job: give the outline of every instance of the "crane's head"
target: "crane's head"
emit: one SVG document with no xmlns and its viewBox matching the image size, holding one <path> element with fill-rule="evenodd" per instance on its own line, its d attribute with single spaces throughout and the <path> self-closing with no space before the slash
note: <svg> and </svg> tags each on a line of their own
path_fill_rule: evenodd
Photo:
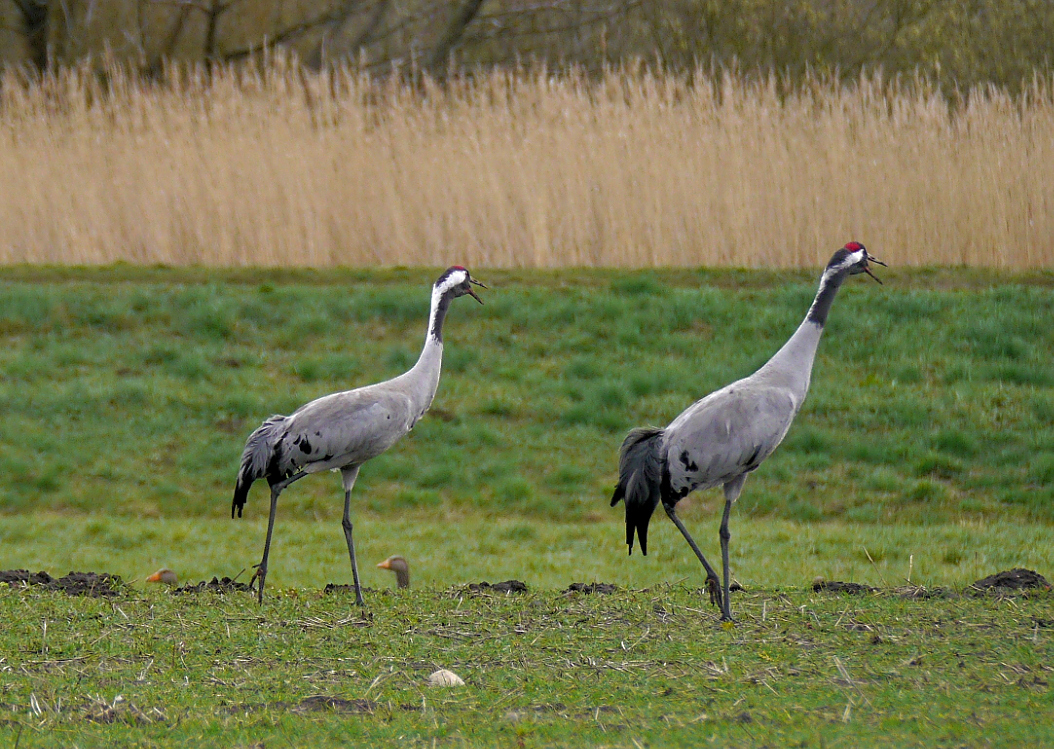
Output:
<svg viewBox="0 0 1054 749">
<path fill-rule="evenodd" d="M 886 264 L 868 253 L 864 245 L 855 241 L 850 241 L 841 249 L 835 252 L 827 266 L 827 271 L 835 273 L 846 272 L 850 275 L 865 273 L 881 284 L 882 282 L 870 271 L 869 262 L 885 267 Z"/>
<path fill-rule="evenodd" d="M 460 296 L 469 295 L 481 304 L 484 303 L 473 289 L 473 285 L 483 288 L 488 288 L 482 283 L 472 277 L 467 269 L 461 266 L 451 266 L 435 282 L 434 287 L 441 297 L 449 293 L 455 298 Z"/>
</svg>

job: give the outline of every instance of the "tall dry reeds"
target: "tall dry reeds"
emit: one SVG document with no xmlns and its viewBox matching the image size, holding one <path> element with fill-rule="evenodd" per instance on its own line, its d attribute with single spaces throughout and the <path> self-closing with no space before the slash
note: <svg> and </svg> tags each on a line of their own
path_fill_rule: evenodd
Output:
<svg viewBox="0 0 1054 749">
<path fill-rule="evenodd" d="M 894 265 L 960 264 L 1021 268 L 1054 266 L 1054 85 L 1042 81 L 1017 100 L 991 89 L 973 92 L 956 106 L 923 84 L 895 85 L 869 78 L 847 87 L 819 82 L 787 95 L 772 84 L 731 76 L 682 79 L 633 70 L 612 72 L 599 81 L 535 71 L 497 71 L 440 85 L 378 82 L 344 69 L 312 76 L 279 61 L 260 74 L 244 70 L 172 71 L 165 86 L 146 85 L 112 70 L 105 92 L 92 73 L 72 70 L 31 86 L 8 74 L 0 94 L 0 262 L 78 264 L 127 262 L 226 266 L 441 265 L 457 262 L 479 266 L 805 266 L 818 264 L 849 238 L 857 238 Z"/>
</svg>

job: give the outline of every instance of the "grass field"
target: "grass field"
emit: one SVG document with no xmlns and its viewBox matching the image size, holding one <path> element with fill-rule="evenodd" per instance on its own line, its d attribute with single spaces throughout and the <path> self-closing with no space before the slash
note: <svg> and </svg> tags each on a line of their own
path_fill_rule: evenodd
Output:
<svg viewBox="0 0 1054 749">
<path fill-rule="evenodd" d="M 1014 100 L 992 88 L 968 92 L 959 108 L 927 86 L 868 79 L 843 87 L 816 82 L 784 96 L 773 83 L 730 77 L 654 77 L 635 70 L 615 71 L 598 81 L 537 71 L 496 72 L 418 91 L 340 71 L 317 77 L 278 64 L 259 76 L 244 70 L 188 75 L 172 86 L 142 85 L 112 70 L 109 93 L 86 71 L 64 71 L 42 85 L 26 87 L 11 73 L 0 83 L 0 228 L 0 263 L 112 263 L 229 266 L 421 266 L 447 264 L 452 250 L 465 265 L 495 267 L 812 267 L 828 260 L 830 237 L 858 239 L 895 266 L 968 265 L 1023 269 L 1054 267 L 1054 85 L 1043 79 Z"/>
<path fill-rule="evenodd" d="M 157 590 L 100 600 L 16 590 L 0 591 L 3 684 L 0 688 L 0 734 L 10 746 L 337 746 L 349 743 L 410 746 L 914 746 L 1043 746 L 1053 741 L 1051 711 L 1052 597 L 1004 599 L 959 597 L 909 601 L 893 594 L 849 598 L 794 590 L 736 594 L 737 625 L 718 628 L 698 588 L 660 586 L 610 595 L 561 594 L 551 591 L 516 596 L 474 595 L 465 589 L 371 595 L 368 609 L 358 610 L 348 597 L 310 592 L 276 596 L 259 609 L 246 594 L 173 596 Z M 426 676 L 438 667 L 453 669 L 467 684 L 454 690 L 425 686 Z"/>
<path fill-rule="evenodd" d="M 447 321 L 444 372 L 434 407 L 409 438 L 364 468 L 352 501 L 369 606 L 360 613 L 346 597 L 320 595 L 324 583 L 351 581 L 339 520 L 340 480 L 328 474 L 300 481 L 282 496 L 269 577 L 272 595 L 260 609 L 247 594 L 176 597 L 138 582 L 114 600 L 0 588 L 0 736 L 18 746 L 337 744 L 344 742 L 509 746 L 884 745 L 1009 746 L 1049 742 L 1050 688 L 1052 597 L 902 599 L 892 590 L 908 583 L 958 592 L 981 576 L 1020 565 L 1051 576 L 1054 564 L 1054 279 L 1047 273 L 1012 275 L 972 270 L 884 271 L 885 287 L 855 278 L 841 290 L 818 354 L 811 393 L 785 444 L 751 477 L 732 518 L 732 572 L 747 590 L 734 596 L 735 628 L 723 630 L 702 591 L 698 563 L 670 523 L 656 519 L 649 557 L 625 557 L 622 510 L 608 508 L 619 442 L 631 425 L 666 422 L 696 398 L 758 366 L 794 331 L 815 291 L 817 271 L 506 271 L 472 268 L 490 287 L 483 306 L 457 301 Z M 265 490 L 257 486 L 241 521 L 229 519 L 230 496 L 244 438 L 265 417 L 327 392 L 392 376 L 413 362 L 422 343 L 432 270 L 252 271 L 118 267 L 89 270 L 22 266 L 0 273 L 0 498 L 0 568 L 110 571 L 135 582 L 165 564 L 189 581 L 234 574 L 260 560 L 266 515 Z M 682 515 L 707 553 L 716 553 L 719 491 L 687 498 Z M 882 595 L 840 599 L 808 590 L 814 576 L 881 586 Z M 470 597 L 460 585 L 513 578 L 529 584 L 525 598 Z M 392 578 L 372 565 L 394 552 L 411 558 L 414 590 L 392 594 Z M 462 691 L 429 690 L 422 679 L 440 665 L 456 670 L 469 682 Z M 572 581 L 620 585 L 614 596 L 560 595 Z"/>
<path fill-rule="evenodd" d="M 278 273 L 215 274 L 123 269 L 104 271 L 9 271 L 0 292 L 0 365 L 6 376 L 0 387 L 0 474 L 5 475 L 8 511 L 95 511 L 144 517 L 223 516 L 245 438 L 268 414 L 286 413 L 318 395 L 391 377 L 414 363 L 423 340 L 432 271 L 305 273 L 285 283 Z M 614 482 L 616 450 L 627 428 L 644 423 L 665 424 L 692 401 L 763 363 L 798 325 L 815 291 L 815 273 L 600 272 L 522 273 L 476 272 L 493 287 L 484 306 L 459 301 L 449 316 L 443 378 L 432 412 L 398 448 L 370 463 L 356 488 L 360 511 L 456 510 L 529 515 L 576 521 L 596 519 Z M 739 506 L 748 516 L 909 523 L 957 522 L 961 519 L 1051 521 L 1054 385 L 1051 277 L 1012 277 L 993 287 L 990 274 L 890 274 L 884 287 L 855 280 L 842 290 L 820 349 L 808 403 L 776 457 L 752 478 Z M 337 482 L 320 477 L 299 483 L 282 501 L 290 514 L 334 518 L 339 510 Z M 264 501 L 251 498 L 253 514 Z"/>
</svg>

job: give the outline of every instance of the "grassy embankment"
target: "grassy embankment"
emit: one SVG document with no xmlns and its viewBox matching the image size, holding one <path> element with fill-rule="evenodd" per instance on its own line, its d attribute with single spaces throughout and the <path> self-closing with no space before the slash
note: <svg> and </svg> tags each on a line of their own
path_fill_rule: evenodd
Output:
<svg viewBox="0 0 1054 749">
<path fill-rule="evenodd" d="M 299 274 L 288 284 L 276 274 L 120 270 L 96 271 L 9 271 L 0 298 L 3 421 L 0 425 L 0 471 L 5 510 L 1 567 L 91 568 L 137 579 L 166 563 L 188 578 L 232 574 L 258 560 L 266 514 L 265 489 L 255 488 L 244 521 L 229 520 L 229 497 L 245 437 L 263 419 L 324 393 L 389 377 L 413 363 L 422 339 L 430 272 Z M 814 290 L 813 273 L 491 273 L 486 306 L 459 300 L 448 319 L 446 367 L 434 408 L 408 439 L 364 469 L 353 500 L 365 560 L 403 552 L 415 562 L 416 580 L 433 586 L 510 576 L 547 588 L 587 579 L 642 585 L 697 576 L 696 563 L 670 524 L 658 519 L 652 557 L 625 560 L 619 511 L 607 509 L 621 436 L 634 424 L 665 423 L 696 398 L 758 366 L 798 324 Z M 883 584 L 906 578 L 929 584 L 965 584 L 1002 566 L 1049 566 L 1054 474 L 1051 296 L 1049 276 L 1017 277 L 990 289 L 988 275 L 970 272 L 919 274 L 891 271 L 883 288 L 855 278 L 841 293 L 819 353 L 810 397 L 783 447 L 749 480 L 733 522 L 736 576 L 754 585 L 804 585 L 816 574 Z M 271 580 L 280 587 L 346 580 L 339 480 L 329 474 L 299 482 L 282 497 Z M 689 498 L 684 514 L 706 547 L 716 547 L 717 491 Z M 369 585 L 387 584 L 389 579 L 370 569 Z"/>
</svg>

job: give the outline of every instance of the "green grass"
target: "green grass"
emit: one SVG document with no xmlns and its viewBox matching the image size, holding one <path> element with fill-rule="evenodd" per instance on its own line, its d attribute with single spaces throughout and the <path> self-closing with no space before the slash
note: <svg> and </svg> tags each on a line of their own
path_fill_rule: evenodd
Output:
<svg viewBox="0 0 1054 749">
<path fill-rule="evenodd" d="M 593 523 L 563 523 L 516 515 L 498 518 L 471 511 L 459 514 L 417 511 L 359 514 L 354 525 L 363 585 L 381 589 L 394 586 L 394 576 L 373 566 L 393 553 L 410 559 L 414 588 L 439 588 L 475 582 L 520 579 L 535 589 L 564 589 L 573 582 L 608 582 L 637 588 L 678 581 L 702 584 L 701 566 L 672 524 L 657 516 L 650 535 L 649 555 L 627 557 L 621 511 L 613 510 Z M 929 525 L 812 523 L 734 516 L 731 523 L 732 575 L 749 588 L 803 587 L 819 576 L 886 587 L 912 582 L 928 586 L 964 586 L 1001 569 L 1024 566 L 1054 577 L 1054 526 L 1001 522 Z M 138 519 L 100 515 L 72 516 L 33 513 L 0 521 L 0 569 L 21 568 L 64 574 L 71 570 L 103 571 L 121 575 L 127 581 L 140 581 L 162 565 L 176 570 L 185 582 L 238 574 L 247 580 L 262 551 L 267 517 L 239 521 L 205 518 Z M 339 519 L 320 521 L 293 517 L 279 510 L 267 583 L 278 588 L 320 589 L 328 583 L 351 583 L 351 571 Z M 717 497 L 711 505 L 692 503 L 680 513 L 707 555 L 719 561 Z"/>
<path fill-rule="evenodd" d="M 359 611 L 347 596 L 305 592 L 276 596 L 259 609 L 246 594 L 174 596 L 157 589 L 103 601 L 21 590 L 0 590 L 4 679 L 0 688 L 0 737 L 22 746 L 291 746 L 396 745 L 425 746 L 846 746 L 1042 746 L 1054 741 L 1050 681 L 1054 601 L 1049 593 L 1028 599 L 958 598 L 905 601 L 894 594 L 844 597 L 793 590 L 736 594 L 737 626 L 718 627 L 698 588 L 662 585 L 605 596 L 541 592 L 517 596 L 471 595 L 464 589 L 373 594 L 367 609 Z M 429 688 L 425 677 L 439 667 L 452 669 L 467 682 L 461 689 Z M 308 709 L 320 697 L 348 701 L 329 708 Z"/>
<path fill-rule="evenodd" d="M 443 379 L 432 411 L 401 444 L 363 468 L 352 505 L 369 609 L 319 591 L 326 582 L 349 583 L 338 477 L 327 474 L 300 481 L 282 496 L 264 607 L 247 595 L 176 597 L 138 582 L 113 601 L 0 588 L 0 743 L 23 746 L 302 745 L 684 746 L 1041 745 L 1052 742 L 1049 716 L 1052 598 L 902 600 L 893 594 L 843 599 L 809 592 L 812 578 L 961 589 L 978 578 L 1013 566 L 1054 570 L 1054 276 L 1001 276 L 966 270 L 883 272 L 885 287 L 854 278 L 841 292 L 817 359 L 810 396 L 783 446 L 752 476 L 732 517 L 732 572 L 748 590 L 733 597 L 738 626 L 723 630 L 700 591 L 700 567 L 670 522 L 656 517 L 649 556 L 626 558 L 622 510 L 608 507 L 621 437 L 631 425 L 666 423 L 692 401 L 766 361 L 798 324 L 814 292 L 815 274 L 729 271 L 514 273 L 473 269 L 492 287 L 483 306 L 458 301 L 448 318 Z M 189 581 L 234 574 L 259 560 L 266 521 L 265 489 L 255 488 L 242 521 L 229 519 L 230 496 L 244 438 L 263 419 L 325 393 L 390 377 L 414 361 L 422 340 L 431 270 L 312 272 L 140 269 L 121 266 L 107 269 L 11 268 L 0 271 L 0 568 L 104 571 L 137 581 L 164 564 Z M 685 499 L 682 515 L 706 552 L 716 558 L 719 491 Z M 457 585 L 523 579 L 532 592 L 521 598 L 471 598 Z M 411 559 L 414 591 L 391 593 L 392 577 L 372 565 L 394 552 Z M 438 666 L 453 668 L 469 682 L 462 690 L 429 690 L 423 678 Z M 622 586 L 614 597 L 561 596 L 569 583 L 598 581 Z M 313 695 L 365 701 L 344 709 L 305 710 Z"/>
<path fill-rule="evenodd" d="M 412 364 L 420 348 L 427 305 L 428 271 L 316 273 L 214 273 L 121 267 L 102 271 L 7 269 L 0 284 L 0 407 L 0 463 L 6 511 L 98 512 L 136 516 L 224 516 L 245 436 L 269 413 L 290 411 L 320 394 L 388 378 Z M 752 370 L 774 352 L 799 322 L 815 290 L 812 274 L 669 272 L 480 273 L 493 287 L 484 306 L 459 301 L 448 318 L 445 369 L 433 411 L 401 445 L 365 467 L 355 493 L 357 510 L 445 509 L 582 521 L 600 517 L 615 477 L 616 450 L 626 429 L 642 423 L 666 423 L 696 398 Z M 749 481 L 739 513 L 796 520 L 939 523 L 962 519 L 1054 521 L 1052 450 L 1054 441 L 1054 296 L 1049 275 L 998 278 L 927 271 L 888 275 L 885 287 L 853 279 L 836 304 L 816 363 L 811 394 L 784 445 Z M 286 516 L 336 517 L 341 505 L 336 481 L 312 477 L 282 497 Z M 263 510 L 259 490 L 250 500 L 250 514 Z"/>
</svg>

